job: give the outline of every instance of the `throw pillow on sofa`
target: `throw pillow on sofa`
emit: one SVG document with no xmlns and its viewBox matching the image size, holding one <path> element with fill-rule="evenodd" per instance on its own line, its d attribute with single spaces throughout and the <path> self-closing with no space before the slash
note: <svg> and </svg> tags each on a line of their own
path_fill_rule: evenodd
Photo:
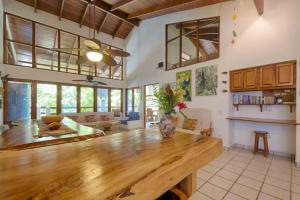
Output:
<svg viewBox="0 0 300 200">
<path fill-rule="evenodd" d="M 86 118 L 86 122 L 96 122 L 96 120 L 95 115 L 86 115 L 85 118 Z"/>
<path fill-rule="evenodd" d="M 100 121 L 111 121 L 112 120 L 110 115 L 100 115 Z"/>
<path fill-rule="evenodd" d="M 185 119 L 182 127 L 183 129 L 194 130 L 197 128 L 198 120 L 196 119 Z"/>
</svg>

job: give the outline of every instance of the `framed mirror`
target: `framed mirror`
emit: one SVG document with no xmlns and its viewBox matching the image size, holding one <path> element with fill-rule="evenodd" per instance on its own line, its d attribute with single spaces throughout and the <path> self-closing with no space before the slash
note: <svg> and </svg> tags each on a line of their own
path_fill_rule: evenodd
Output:
<svg viewBox="0 0 300 200">
<path fill-rule="evenodd" d="M 219 57 L 220 26 L 220 17 L 212 17 L 210 18 L 200 19 L 181 22 L 174 23 L 166 25 L 166 70 L 170 70 L 210 60 L 215 59 Z"/>
</svg>

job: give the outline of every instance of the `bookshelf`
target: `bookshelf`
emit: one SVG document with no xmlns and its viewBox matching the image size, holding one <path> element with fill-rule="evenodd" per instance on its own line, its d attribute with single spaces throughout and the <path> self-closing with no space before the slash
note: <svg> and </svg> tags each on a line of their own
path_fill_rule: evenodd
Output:
<svg viewBox="0 0 300 200">
<path fill-rule="evenodd" d="M 284 89 L 286 90 L 281 90 L 263 91 L 258 95 L 256 92 L 253 96 L 253 94 L 248 94 L 234 93 L 233 96 L 233 104 L 237 110 L 235 111 L 239 111 L 239 106 L 257 106 L 259 107 L 261 112 L 263 112 L 263 107 L 266 106 L 276 106 L 280 105 L 289 106 L 290 110 L 290 112 L 293 112 L 293 106 L 296 105 L 295 93 L 295 89 Z"/>
</svg>

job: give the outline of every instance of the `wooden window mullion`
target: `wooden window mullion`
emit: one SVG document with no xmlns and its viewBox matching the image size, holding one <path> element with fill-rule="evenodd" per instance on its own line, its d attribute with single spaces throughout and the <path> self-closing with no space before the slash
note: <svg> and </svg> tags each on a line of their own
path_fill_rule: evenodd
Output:
<svg viewBox="0 0 300 200">
<path fill-rule="evenodd" d="M 108 112 L 111 112 L 111 88 L 108 88 Z"/>
<path fill-rule="evenodd" d="M 57 114 L 61 114 L 62 112 L 62 86 L 61 84 L 57 84 Z"/>
<path fill-rule="evenodd" d="M 32 119 L 36 119 L 37 117 L 37 83 L 36 81 L 32 81 L 31 84 L 31 117 Z"/>
<path fill-rule="evenodd" d="M 80 88 L 82 87 L 78 86 L 77 87 L 77 113 L 80 113 L 81 111 L 81 89 Z"/>
<path fill-rule="evenodd" d="M 180 41 L 179 44 L 180 42 L 179 47 L 180 45 L 179 50 L 179 66 L 182 67 L 182 23 L 180 23 L 180 39 L 179 37 Z"/>
<path fill-rule="evenodd" d="M 35 44 L 36 46 L 35 42 L 36 44 L 35 38 L 36 40 L 35 35 L 36 35 L 35 26 L 35 22 L 32 22 L 32 67 L 34 68 L 38 67 L 36 65 L 36 51 Z"/>
<path fill-rule="evenodd" d="M 94 93 L 93 94 L 94 98 L 93 96 L 94 100 L 93 102 L 94 104 L 94 112 L 95 112 L 99 111 L 97 109 L 97 87 L 94 87 Z"/>
<path fill-rule="evenodd" d="M 62 52 L 58 51 L 58 70 L 60 73 L 61 69 L 61 53 Z M 59 28 L 58 31 L 58 48 L 61 48 L 61 32 Z"/>
<path fill-rule="evenodd" d="M 135 98 L 135 89 L 132 89 L 132 112 L 135 112 L 135 106 L 134 102 Z"/>
</svg>

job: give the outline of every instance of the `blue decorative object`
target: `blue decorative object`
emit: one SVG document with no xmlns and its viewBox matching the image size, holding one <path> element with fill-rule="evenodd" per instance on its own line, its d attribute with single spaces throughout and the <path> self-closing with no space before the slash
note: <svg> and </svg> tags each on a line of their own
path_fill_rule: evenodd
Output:
<svg viewBox="0 0 300 200">
<path fill-rule="evenodd" d="M 127 122 L 130 121 L 140 120 L 140 117 L 139 112 L 130 112 L 128 116 L 128 119 L 126 120 L 121 120 L 121 124 L 127 125 Z"/>
</svg>

